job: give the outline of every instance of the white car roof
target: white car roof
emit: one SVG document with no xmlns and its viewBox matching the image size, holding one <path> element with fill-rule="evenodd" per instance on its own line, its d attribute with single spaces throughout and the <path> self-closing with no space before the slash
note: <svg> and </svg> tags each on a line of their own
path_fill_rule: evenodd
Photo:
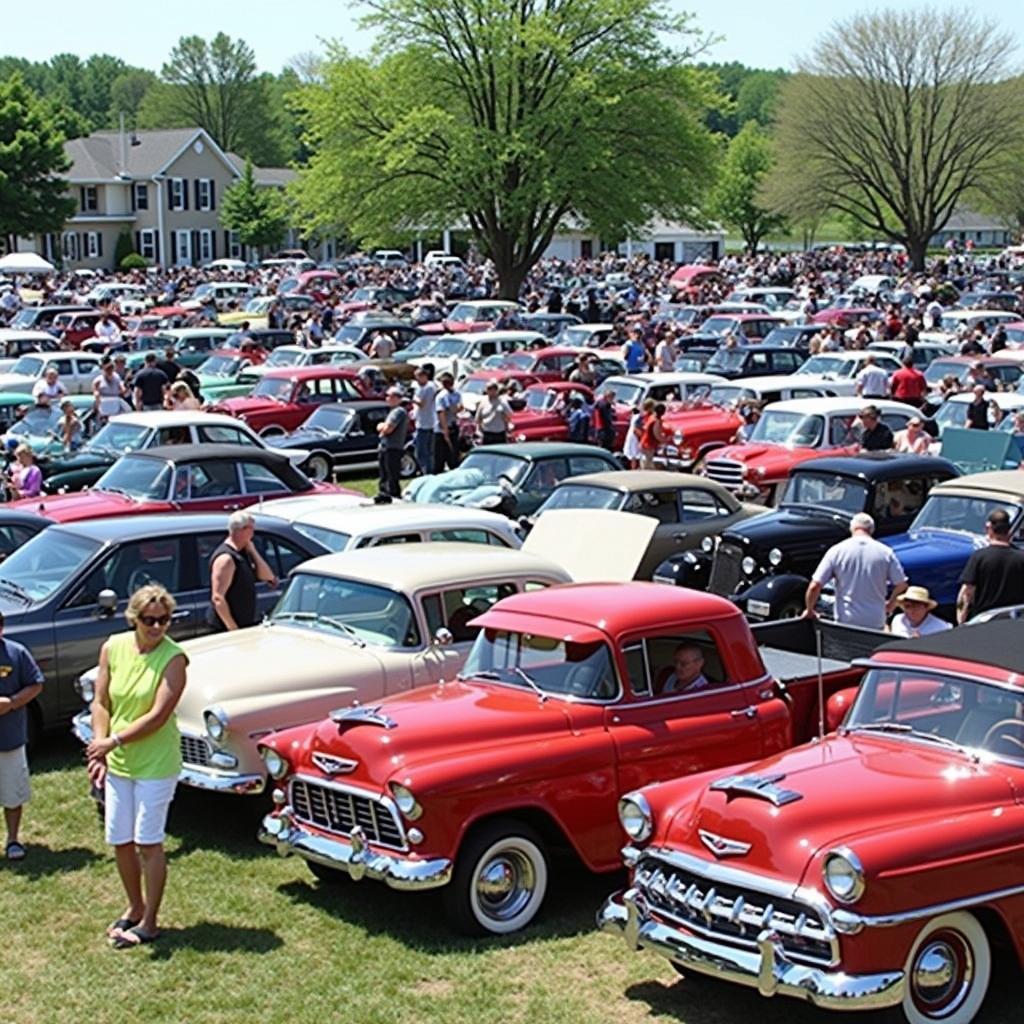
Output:
<svg viewBox="0 0 1024 1024">
<path fill-rule="evenodd" d="M 696 384 L 705 383 L 710 384 L 729 383 L 726 378 L 716 375 L 697 372 L 651 372 L 615 375 L 606 379 L 604 385 L 624 382 L 641 385 L 660 384 Z"/>
<path fill-rule="evenodd" d="M 819 357 L 823 359 L 837 359 L 841 361 L 856 361 L 863 360 L 868 354 L 872 354 L 870 350 L 839 350 L 837 351 L 823 351 L 810 356 L 808 360 Z M 875 352 L 874 354 L 878 354 L 887 355 L 887 353 L 879 353 Z"/>
<path fill-rule="evenodd" d="M 238 329 L 233 327 L 211 327 L 170 328 L 160 329 L 157 333 L 162 336 L 166 335 L 183 340 L 194 336 L 222 336 L 227 337 L 239 333 Z"/>
<path fill-rule="evenodd" d="M 489 331 L 447 335 L 444 337 L 455 337 L 461 340 L 506 340 L 528 342 L 538 340 L 547 340 L 547 336 L 540 332 L 532 330 L 499 330 Z"/>
<path fill-rule="evenodd" d="M 582 331 L 590 333 L 595 333 L 603 331 L 609 331 L 613 330 L 615 325 L 610 323 L 583 323 L 579 324 L 566 324 L 568 329 L 576 331 Z"/>
<path fill-rule="evenodd" d="M 886 399 L 866 399 L 853 396 L 838 396 L 834 397 L 820 397 L 784 400 L 768 405 L 766 411 L 797 413 L 805 415 L 826 415 L 833 414 L 844 415 L 857 414 L 866 406 L 873 405 L 882 412 L 903 412 L 909 415 L 920 415 L 920 411 L 906 404 Z"/>
<path fill-rule="evenodd" d="M 35 341 L 56 341 L 53 335 L 47 332 L 38 330 L 30 330 L 7 327 L 0 328 L 0 340 L 4 340 L 25 339 Z"/>
<path fill-rule="evenodd" d="M 500 300 L 487 299 L 483 300 L 463 300 L 457 303 L 457 305 L 468 305 L 483 308 L 508 308 L 517 309 L 521 308 L 519 303 L 507 300 Z"/>
<path fill-rule="evenodd" d="M 962 309 L 958 310 L 943 311 L 942 319 L 965 320 L 969 321 L 978 320 L 999 319 L 1007 321 L 1020 320 L 1020 314 L 1011 311 L 991 309 Z"/>
<path fill-rule="evenodd" d="M 767 375 L 735 379 L 724 382 L 723 386 L 732 385 L 749 389 L 759 393 L 771 390 L 783 390 L 789 388 L 803 388 L 820 387 L 826 390 L 836 385 L 834 380 L 816 375 L 803 375 L 790 374 L 786 375 Z"/>
<path fill-rule="evenodd" d="M 1024 394 L 1013 392 L 996 391 L 986 393 L 986 399 L 995 402 L 1001 410 L 1015 410 L 1024 407 Z M 954 404 L 967 404 L 973 401 L 973 392 L 963 392 L 948 397 L 945 403 Z"/>
<path fill-rule="evenodd" d="M 358 580 L 407 592 L 414 592 L 428 587 L 462 585 L 509 574 L 537 574 L 540 579 L 568 582 L 570 578 L 564 569 L 550 561 L 523 551 L 488 545 L 444 542 L 440 543 L 401 545 L 386 545 L 320 556 L 304 562 L 300 571 Z"/>
<path fill-rule="evenodd" d="M 110 420 L 130 425 L 157 429 L 177 426 L 198 425 L 218 425 L 240 427 L 244 431 L 251 432 L 251 428 L 235 417 L 224 414 L 209 413 L 193 410 L 157 410 L 145 412 L 128 412 L 113 416 Z"/>
</svg>

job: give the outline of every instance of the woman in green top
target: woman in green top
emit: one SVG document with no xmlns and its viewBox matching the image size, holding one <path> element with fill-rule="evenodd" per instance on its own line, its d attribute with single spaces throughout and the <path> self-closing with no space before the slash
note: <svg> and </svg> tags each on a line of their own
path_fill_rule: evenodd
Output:
<svg viewBox="0 0 1024 1024">
<path fill-rule="evenodd" d="M 108 935 L 118 949 L 144 944 L 158 938 L 157 918 L 166 881 L 166 860 L 163 847 L 167 815 L 181 767 L 179 735 L 174 712 L 185 686 L 187 658 L 181 647 L 166 634 L 177 602 L 161 585 L 149 584 L 136 591 L 129 600 L 126 617 L 133 631 L 112 636 L 102 646 L 91 711 L 94 737 L 87 749 L 89 775 L 93 785 L 105 787 L 105 838 L 114 848 L 119 874 L 129 902 L 126 912 L 108 928 Z"/>
</svg>

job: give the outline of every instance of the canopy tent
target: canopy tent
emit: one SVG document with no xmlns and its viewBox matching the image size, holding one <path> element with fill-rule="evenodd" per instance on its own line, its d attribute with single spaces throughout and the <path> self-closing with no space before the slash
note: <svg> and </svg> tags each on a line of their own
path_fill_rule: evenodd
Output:
<svg viewBox="0 0 1024 1024">
<path fill-rule="evenodd" d="M 55 272 L 55 267 L 42 257 L 35 253 L 29 252 L 14 252 L 6 255 L 0 259 L 0 272 L 18 274 L 46 274 Z"/>
</svg>

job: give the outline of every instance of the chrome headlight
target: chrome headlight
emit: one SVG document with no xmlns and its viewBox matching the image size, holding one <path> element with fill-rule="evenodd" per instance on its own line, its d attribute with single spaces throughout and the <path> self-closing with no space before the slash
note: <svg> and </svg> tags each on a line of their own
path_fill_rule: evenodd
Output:
<svg viewBox="0 0 1024 1024">
<path fill-rule="evenodd" d="M 270 776 L 275 779 L 280 779 L 284 777 L 290 769 L 289 762 L 281 755 L 276 751 L 268 747 L 264 747 L 260 749 L 260 755 Z"/>
<path fill-rule="evenodd" d="M 683 440 L 683 432 L 680 430 L 676 430 L 673 434 L 673 441 L 676 445 L 680 445 Z"/>
<path fill-rule="evenodd" d="M 711 537 L 705 537 L 701 543 L 701 550 L 706 553 L 709 554 L 713 553 L 715 546 L 714 539 Z"/>
<path fill-rule="evenodd" d="M 401 784 L 393 782 L 388 785 L 396 805 L 404 817 L 411 821 L 417 820 L 422 814 L 422 809 L 411 790 Z"/>
<path fill-rule="evenodd" d="M 769 551 L 768 557 L 769 563 L 774 567 L 780 565 L 783 559 L 783 554 L 780 549 L 774 548 Z"/>
<path fill-rule="evenodd" d="M 84 703 L 91 704 L 95 698 L 95 675 L 91 672 L 82 674 L 76 681 L 75 687 Z"/>
<path fill-rule="evenodd" d="M 204 724 L 209 737 L 216 742 L 220 742 L 223 738 L 227 730 L 227 716 L 221 708 L 215 707 L 205 711 L 203 715 Z"/>
<path fill-rule="evenodd" d="M 863 868 L 859 860 L 853 852 L 844 847 L 830 852 L 825 859 L 823 871 L 823 881 L 830 894 L 841 903 L 852 904 L 861 898 L 865 889 L 865 881 Z"/>
<path fill-rule="evenodd" d="M 741 563 L 741 568 L 744 574 L 748 576 L 753 575 L 756 570 L 757 566 L 755 559 L 751 556 L 745 556 Z"/>
<path fill-rule="evenodd" d="M 621 826 L 631 840 L 642 842 L 649 838 L 653 830 L 653 816 L 648 801 L 641 793 L 630 793 L 620 799 L 618 805 L 618 813 Z"/>
<path fill-rule="evenodd" d="M 478 501 L 474 503 L 475 507 L 486 510 L 496 509 L 500 507 L 503 499 L 503 495 L 489 495 L 482 498 Z"/>
</svg>

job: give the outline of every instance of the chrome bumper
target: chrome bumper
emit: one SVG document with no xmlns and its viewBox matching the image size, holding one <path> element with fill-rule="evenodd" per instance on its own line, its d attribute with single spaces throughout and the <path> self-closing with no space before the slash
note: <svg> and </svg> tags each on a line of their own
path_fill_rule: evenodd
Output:
<svg viewBox="0 0 1024 1024">
<path fill-rule="evenodd" d="M 820 1008 L 843 1010 L 873 1010 L 898 1005 L 904 996 L 904 972 L 898 971 L 869 975 L 850 975 L 839 970 L 833 972 L 794 963 L 784 953 L 781 944 L 773 933 L 765 931 L 758 935 L 756 952 L 695 935 L 678 926 L 669 926 L 656 921 L 647 913 L 643 898 L 634 888 L 608 898 L 598 914 L 597 923 L 602 930 L 622 935 L 631 950 L 651 949 L 686 969 L 757 989 L 762 996 L 782 995 L 807 1001 Z"/>
<path fill-rule="evenodd" d="M 199 789 L 216 792 L 240 795 L 254 795 L 264 792 L 266 781 L 262 774 L 245 774 L 193 765 L 183 765 L 179 778 L 180 783 Z M 90 713 L 86 710 L 73 717 L 71 729 L 74 736 L 84 745 L 88 745 L 93 736 Z"/>
<path fill-rule="evenodd" d="M 258 840 L 276 849 L 280 856 L 297 855 L 336 870 L 345 871 L 355 881 L 367 878 L 382 882 L 397 890 L 423 890 L 441 887 L 450 881 L 453 866 L 451 860 L 442 858 L 427 860 L 371 850 L 363 830 L 357 826 L 348 838 L 342 837 L 327 838 L 304 828 L 291 817 L 290 809 L 286 807 L 282 811 L 265 816 L 258 833 Z"/>
</svg>

